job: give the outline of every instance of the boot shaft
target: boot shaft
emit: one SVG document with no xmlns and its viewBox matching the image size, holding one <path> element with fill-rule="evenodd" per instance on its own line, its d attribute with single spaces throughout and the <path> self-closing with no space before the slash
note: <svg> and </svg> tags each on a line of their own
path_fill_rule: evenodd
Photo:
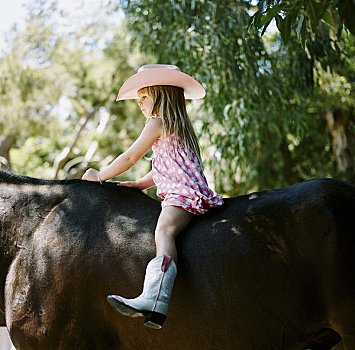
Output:
<svg viewBox="0 0 355 350">
<path fill-rule="evenodd" d="M 177 273 L 177 269 L 175 263 L 170 256 L 165 255 L 157 257 L 150 261 L 147 266 L 143 290 L 143 297 L 147 299 L 153 299 L 161 302 L 168 303 L 171 295 L 174 283 L 175 278 Z"/>
</svg>

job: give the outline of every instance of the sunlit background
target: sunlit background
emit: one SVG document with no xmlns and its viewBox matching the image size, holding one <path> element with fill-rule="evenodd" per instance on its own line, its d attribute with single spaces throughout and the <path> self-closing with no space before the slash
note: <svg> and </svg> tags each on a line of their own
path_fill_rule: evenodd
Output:
<svg viewBox="0 0 355 350">
<path fill-rule="evenodd" d="M 279 13 L 267 11 L 266 1 L 215 2 L 211 1 L 125 1 L 121 0 L 85 1 L 1 1 L 1 52 L 0 166 L 19 174 L 50 179 L 79 178 L 88 167 L 103 168 L 132 143 L 143 126 L 144 121 L 134 101 L 115 103 L 114 98 L 121 84 L 143 64 L 157 62 L 175 64 L 201 81 L 208 91 L 205 100 L 187 105 L 202 147 L 206 175 L 212 187 L 226 197 L 268 188 L 280 187 L 316 177 L 335 177 L 354 181 L 354 157 L 353 38 L 349 31 L 336 29 L 342 25 L 335 8 L 287 10 L 287 1 L 282 2 Z M 144 159 L 120 179 L 137 178 L 149 171 L 151 162 Z M 258 11 L 265 11 L 266 15 L 257 17 Z"/>
</svg>

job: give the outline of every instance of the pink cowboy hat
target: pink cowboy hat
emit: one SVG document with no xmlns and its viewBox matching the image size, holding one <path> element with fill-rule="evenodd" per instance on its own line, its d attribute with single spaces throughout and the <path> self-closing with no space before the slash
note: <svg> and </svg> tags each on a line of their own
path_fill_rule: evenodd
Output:
<svg viewBox="0 0 355 350">
<path fill-rule="evenodd" d="M 205 97 L 205 90 L 202 85 L 190 76 L 180 71 L 178 67 L 173 65 L 155 64 L 145 65 L 139 68 L 138 72 L 125 81 L 125 82 L 120 89 L 117 96 L 116 101 L 130 99 L 138 99 L 137 91 L 144 87 L 159 85 L 169 85 L 183 88 L 185 97 L 187 99 L 197 99 Z"/>
</svg>

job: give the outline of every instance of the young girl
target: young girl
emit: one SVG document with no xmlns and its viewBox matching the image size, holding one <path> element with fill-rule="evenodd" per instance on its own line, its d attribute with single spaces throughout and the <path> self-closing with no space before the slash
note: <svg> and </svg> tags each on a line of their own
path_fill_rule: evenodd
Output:
<svg viewBox="0 0 355 350">
<path fill-rule="evenodd" d="M 107 297 L 109 303 L 117 311 L 124 315 L 132 317 L 145 316 L 145 325 L 154 328 L 161 328 L 165 320 L 175 277 L 177 273 L 176 267 L 177 257 L 175 238 L 189 223 L 193 215 L 205 214 L 210 209 L 223 204 L 222 196 L 214 194 L 208 186 L 206 179 L 203 173 L 198 142 L 186 110 L 185 98 L 189 99 L 204 98 L 205 90 L 195 79 L 184 73 L 177 66 L 155 64 L 141 67 L 137 72 L 124 83 L 119 92 L 116 100 L 132 99 L 138 98 L 141 111 L 148 120 L 141 134 L 129 149 L 118 157 L 107 167 L 100 171 L 89 168 L 83 176 L 83 180 L 96 181 L 105 181 L 123 173 L 131 167 L 152 148 L 153 152 L 152 170 L 142 178 L 136 181 L 118 182 L 119 186 L 136 187 L 143 190 L 157 185 L 157 194 L 163 199 L 162 208 L 155 231 L 156 253 L 156 258 L 150 261 L 146 269 L 146 275 L 142 294 L 134 299 L 127 299 L 113 294 Z"/>
</svg>

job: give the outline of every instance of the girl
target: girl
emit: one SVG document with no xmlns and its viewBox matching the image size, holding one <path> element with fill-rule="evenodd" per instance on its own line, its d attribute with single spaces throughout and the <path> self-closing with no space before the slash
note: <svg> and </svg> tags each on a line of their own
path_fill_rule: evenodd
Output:
<svg viewBox="0 0 355 350">
<path fill-rule="evenodd" d="M 116 101 L 120 100 L 138 98 L 141 111 L 148 120 L 141 134 L 129 149 L 118 157 L 107 167 L 100 171 L 89 168 L 83 176 L 83 180 L 96 181 L 105 181 L 123 173 L 131 167 L 152 148 L 153 152 L 152 170 L 142 178 L 136 181 L 118 182 L 119 186 L 136 187 L 143 190 L 157 185 L 157 193 L 162 199 L 162 210 L 158 220 L 155 232 L 156 252 L 156 258 L 150 261 L 146 269 L 146 275 L 142 294 L 134 299 L 128 299 L 115 295 L 109 295 L 107 299 L 111 306 L 121 314 L 132 317 L 145 316 L 145 325 L 154 328 L 161 328 L 165 320 L 175 277 L 177 273 L 176 267 L 177 257 L 175 238 L 189 223 L 194 215 L 206 213 L 209 209 L 223 204 L 222 196 L 214 194 L 209 188 L 202 169 L 199 145 L 186 111 L 185 98 L 192 99 L 204 97 L 205 91 L 201 84 L 175 66 L 156 64 L 143 66 L 131 77 L 124 83 L 119 92 Z"/>
</svg>

